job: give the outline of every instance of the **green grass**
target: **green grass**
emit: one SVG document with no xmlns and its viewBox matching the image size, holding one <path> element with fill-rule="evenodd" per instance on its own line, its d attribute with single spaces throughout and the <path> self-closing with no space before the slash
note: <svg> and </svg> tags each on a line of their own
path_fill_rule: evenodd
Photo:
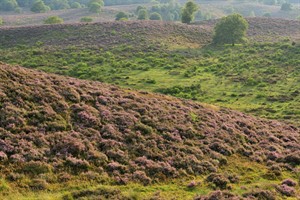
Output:
<svg viewBox="0 0 300 200">
<path fill-rule="evenodd" d="M 115 46 L 106 51 L 88 46 L 83 48 L 71 46 L 65 48 L 45 47 L 39 44 L 32 46 L 20 46 L 0 49 L 0 61 L 22 65 L 26 67 L 39 69 L 44 71 L 66 75 L 84 79 L 96 80 L 119 85 L 119 86 L 168 94 L 178 97 L 186 98 L 239 110 L 259 116 L 274 119 L 288 120 L 295 123 L 300 116 L 299 107 L 300 83 L 300 71 L 299 46 L 294 46 L 288 41 L 273 43 L 257 43 L 242 45 L 232 46 L 209 46 L 201 48 L 187 49 L 178 48 L 174 49 L 162 48 L 158 50 L 151 50 L 146 52 L 142 49 L 135 49 L 131 46 Z M 134 53 L 130 52 L 134 49 Z"/>
</svg>

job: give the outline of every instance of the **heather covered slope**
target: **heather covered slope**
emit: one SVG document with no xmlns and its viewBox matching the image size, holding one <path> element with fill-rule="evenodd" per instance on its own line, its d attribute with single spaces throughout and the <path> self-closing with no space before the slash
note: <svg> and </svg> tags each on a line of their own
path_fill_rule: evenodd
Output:
<svg viewBox="0 0 300 200">
<path fill-rule="evenodd" d="M 194 196 L 216 190 L 228 190 L 235 195 L 254 196 L 263 192 L 271 197 L 289 195 L 296 199 L 298 187 L 300 156 L 300 134 L 298 128 L 275 121 L 270 121 L 249 116 L 239 112 L 156 94 L 121 89 L 111 85 L 48 74 L 28 69 L 0 64 L 0 136 L 1 176 L 11 187 L 36 190 L 50 189 L 46 184 L 55 184 L 69 181 L 74 177 L 90 177 L 86 180 L 98 180 L 97 184 L 129 184 L 136 182 L 145 185 L 150 185 L 187 177 L 202 181 L 200 185 L 196 182 L 189 186 L 188 190 L 174 189 L 182 195 Z M 96 190 L 92 192 L 72 193 L 74 198 L 99 194 L 104 192 Z M 287 177 L 292 184 L 280 184 Z M 122 195 L 117 191 L 109 191 L 115 195 Z M 219 193 L 214 195 L 227 195 Z M 5 188 L 0 192 L 5 192 Z"/>
</svg>

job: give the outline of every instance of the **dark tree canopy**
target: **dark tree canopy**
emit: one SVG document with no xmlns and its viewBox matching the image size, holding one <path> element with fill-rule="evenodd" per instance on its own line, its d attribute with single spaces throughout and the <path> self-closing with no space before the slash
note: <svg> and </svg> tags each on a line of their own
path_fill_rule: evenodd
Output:
<svg viewBox="0 0 300 200">
<path fill-rule="evenodd" d="M 222 43 L 235 45 L 235 43 L 244 41 L 248 27 L 248 23 L 241 15 L 237 14 L 233 14 L 226 17 L 223 17 L 216 25 L 214 30 L 215 32 L 213 40 L 214 43 Z"/>
</svg>

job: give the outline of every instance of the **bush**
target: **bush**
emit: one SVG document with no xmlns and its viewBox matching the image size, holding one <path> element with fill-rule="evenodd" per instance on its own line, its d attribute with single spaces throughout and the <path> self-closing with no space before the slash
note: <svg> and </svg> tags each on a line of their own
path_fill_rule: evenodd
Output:
<svg viewBox="0 0 300 200">
<path fill-rule="evenodd" d="M 139 9 L 138 16 L 138 20 L 144 20 L 148 19 L 148 13 L 146 9 L 141 9 L 140 11 Z"/>
<path fill-rule="evenodd" d="M 51 172 L 51 168 L 50 165 L 44 163 L 39 161 L 31 161 L 29 162 L 24 164 L 24 165 L 21 170 L 23 172 L 27 174 L 37 175 Z"/>
<path fill-rule="evenodd" d="M 284 11 L 291 11 L 292 9 L 292 5 L 289 3 L 283 3 L 281 6 L 281 10 Z"/>
<path fill-rule="evenodd" d="M 119 12 L 115 17 L 116 22 L 117 21 L 122 20 L 127 20 L 128 19 L 128 15 L 127 14 L 123 12 Z"/>
<path fill-rule="evenodd" d="M 29 185 L 31 189 L 36 190 L 44 190 L 48 188 L 48 184 L 45 180 L 41 179 L 33 179 Z"/>
<path fill-rule="evenodd" d="M 296 193 L 294 188 L 284 184 L 282 185 L 276 186 L 276 189 L 283 195 L 291 197 L 289 196 L 295 196 L 295 192 Z"/>
<path fill-rule="evenodd" d="M 91 22 L 94 20 L 90 17 L 82 17 L 80 20 L 80 22 Z"/>
<path fill-rule="evenodd" d="M 44 24 L 60 24 L 64 22 L 65 21 L 61 18 L 57 16 L 50 16 L 52 17 L 48 17 L 45 21 L 44 19 Z"/>
<path fill-rule="evenodd" d="M 206 181 L 211 183 L 215 184 L 216 187 L 222 189 L 226 189 L 227 187 L 227 183 L 228 185 L 229 181 L 226 177 L 222 176 L 224 175 L 218 174 L 213 173 L 209 175 L 206 179 Z"/>
<path fill-rule="evenodd" d="M 156 12 L 153 13 L 152 12 L 149 18 L 151 20 L 162 20 L 162 18 L 160 14 Z"/>
<path fill-rule="evenodd" d="M 4 18 L 0 17 L 0 26 L 3 25 L 4 21 L 3 23 L 3 19 Z"/>
</svg>

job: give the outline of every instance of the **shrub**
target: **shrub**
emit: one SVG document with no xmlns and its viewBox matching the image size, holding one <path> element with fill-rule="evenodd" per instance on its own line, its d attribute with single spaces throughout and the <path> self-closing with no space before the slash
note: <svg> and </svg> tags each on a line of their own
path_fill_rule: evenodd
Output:
<svg viewBox="0 0 300 200">
<path fill-rule="evenodd" d="M 138 20 L 144 20 L 148 19 L 148 13 L 146 9 L 141 9 L 140 11 L 139 9 L 138 16 Z"/>
<path fill-rule="evenodd" d="M 277 186 L 276 185 L 276 189 L 282 194 L 286 196 L 295 196 L 295 190 L 294 188 L 289 186 L 285 184 Z"/>
<path fill-rule="evenodd" d="M 0 17 L 0 26 L 3 25 L 3 19 L 4 18 Z"/>
<path fill-rule="evenodd" d="M 120 12 L 115 16 L 115 20 L 117 21 L 122 20 L 127 20 L 128 19 L 128 15 L 124 12 Z"/>
<path fill-rule="evenodd" d="M 162 18 L 160 14 L 156 12 L 153 13 L 152 12 L 149 18 L 151 20 L 162 20 Z"/>
<path fill-rule="evenodd" d="M 296 186 L 298 184 L 293 180 L 289 179 L 285 179 L 284 182 L 283 180 L 281 184 L 284 185 L 286 185 L 292 187 Z"/>
<path fill-rule="evenodd" d="M 29 185 L 31 189 L 36 190 L 44 190 L 48 188 L 48 184 L 45 180 L 41 179 L 33 179 Z"/>
<path fill-rule="evenodd" d="M 45 163 L 38 161 L 31 161 L 29 162 L 24 164 L 24 165 L 21 169 L 21 171 L 27 174 L 37 175 L 51 172 L 51 166 Z"/>
<path fill-rule="evenodd" d="M 226 189 L 227 187 L 228 182 L 229 184 L 229 180 L 227 178 L 220 174 L 213 173 L 209 175 L 206 179 L 207 182 L 213 183 L 216 187 L 222 189 Z"/>
<path fill-rule="evenodd" d="M 94 20 L 90 17 L 82 17 L 80 20 L 80 22 L 91 22 Z"/>
<path fill-rule="evenodd" d="M 57 16 L 50 16 L 52 17 L 48 17 L 48 18 L 44 20 L 44 24 L 60 24 L 64 22 L 65 21 L 61 18 Z"/>
<path fill-rule="evenodd" d="M 284 11 L 288 11 L 292 10 L 292 5 L 289 3 L 283 3 L 281 6 L 281 10 Z"/>
<path fill-rule="evenodd" d="M 257 199 L 270 200 L 276 200 L 276 197 L 274 193 L 270 191 L 264 190 L 255 190 L 257 191 L 253 191 L 248 193 L 243 194 L 243 197 L 250 198 L 250 199 L 253 198 Z"/>
</svg>

